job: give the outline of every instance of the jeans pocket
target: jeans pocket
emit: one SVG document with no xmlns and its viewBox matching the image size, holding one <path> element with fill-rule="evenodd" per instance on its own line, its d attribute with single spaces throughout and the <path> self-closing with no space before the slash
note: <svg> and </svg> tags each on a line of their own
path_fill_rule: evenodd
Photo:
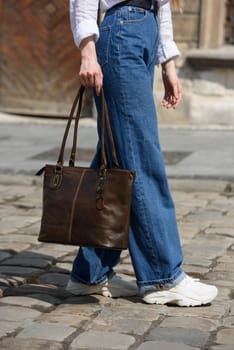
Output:
<svg viewBox="0 0 234 350">
<path fill-rule="evenodd" d="M 104 66 L 108 61 L 109 50 L 110 42 L 111 26 L 101 26 L 100 29 L 100 36 L 96 44 L 96 49 L 98 61 L 101 66 Z"/>
<path fill-rule="evenodd" d="M 148 11 L 142 8 L 138 7 L 128 7 L 128 11 L 127 18 L 123 18 L 122 22 L 125 23 L 138 23 L 144 21 L 147 16 L 148 12 Z"/>
</svg>

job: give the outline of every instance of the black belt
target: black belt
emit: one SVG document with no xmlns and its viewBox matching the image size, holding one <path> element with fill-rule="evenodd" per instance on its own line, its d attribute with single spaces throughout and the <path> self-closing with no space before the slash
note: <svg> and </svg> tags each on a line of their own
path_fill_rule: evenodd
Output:
<svg viewBox="0 0 234 350">
<path fill-rule="evenodd" d="M 155 12 L 157 15 L 158 9 L 158 2 L 154 0 L 125 0 L 127 1 L 123 1 L 113 6 L 112 8 L 119 6 L 133 6 L 142 8 Z"/>
</svg>

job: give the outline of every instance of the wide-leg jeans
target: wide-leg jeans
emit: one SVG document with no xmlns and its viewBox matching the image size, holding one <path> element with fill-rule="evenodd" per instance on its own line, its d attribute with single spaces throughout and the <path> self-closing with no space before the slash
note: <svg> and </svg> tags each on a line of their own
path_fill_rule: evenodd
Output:
<svg viewBox="0 0 234 350">
<path fill-rule="evenodd" d="M 155 61 L 159 38 L 157 18 L 153 12 L 140 8 L 129 6 L 117 6 L 107 12 L 100 28 L 100 37 L 96 45 L 98 59 L 103 71 L 104 79 L 103 86 L 119 161 L 121 167 L 137 171 L 132 198 L 131 225 L 129 236 L 129 250 L 138 285 L 143 288 L 155 288 L 178 283 L 184 274 L 181 268 L 182 254 L 176 219 L 174 204 L 169 189 L 162 153 L 160 148 L 157 124 L 157 119 L 153 94 L 153 84 Z M 121 251 L 81 247 L 73 263 L 72 278 L 87 284 L 96 284 L 102 282 L 113 275 L 113 267 L 119 263 Z M 97 168 L 100 164 L 100 143 L 98 142 L 96 153 L 91 166 Z M 100 97 L 95 96 L 98 113 L 98 130 L 100 134 L 100 124 L 101 112 Z M 107 152 L 109 157 L 109 146 Z M 108 156 L 110 166 L 111 160 Z"/>
</svg>

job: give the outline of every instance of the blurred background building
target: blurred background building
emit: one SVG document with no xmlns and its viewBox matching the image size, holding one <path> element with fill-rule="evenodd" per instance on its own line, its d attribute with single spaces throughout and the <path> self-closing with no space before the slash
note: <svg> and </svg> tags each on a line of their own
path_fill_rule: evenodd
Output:
<svg viewBox="0 0 234 350">
<path fill-rule="evenodd" d="M 70 29 L 69 18 L 69 0 L 0 0 L 0 111 L 47 116 L 66 116 L 70 108 L 78 83 L 79 54 L 74 44 Z M 234 0 L 183 0 L 183 12 L 173 10 L 175 40 L 180 48 L 182 55 L 177 61 L 179 74 L 182 81 L 184 93 L 184 100 L 180 108 L 176 111 L 165 111 L 160 105 L 163 92 L 160 76 L 160 70 L 156 67 L 155 94 L 158 105 L 159 122 L 166 124 L 199 124 L 207 125 L 214 124 L 234 126 Z M 95 114 L 89 92 L 86 97 L 89 102 L 83 114 L 90 117 Z"/>
<path fill-rule="evenodd" d="M 183 13 L 174 12 L 174 29 L 175 39 L 180 49 L 182 54 L 181 58 L 177 61 L 180 76 L 182 80 L 184 95 L 183 102 L 179 110 L 171 113 L 160 108 L 159 116 L 161 121 L 170 123 L 181 122 L 200 124 L 211 124 L 234 125 L 234 0 L 183 0 Z"/>
</svg>

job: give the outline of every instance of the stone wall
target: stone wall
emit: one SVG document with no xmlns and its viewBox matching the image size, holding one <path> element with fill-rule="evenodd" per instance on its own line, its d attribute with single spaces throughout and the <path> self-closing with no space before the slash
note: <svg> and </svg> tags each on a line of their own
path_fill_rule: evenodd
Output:
<svg viewBox="0 0 234 350">
<path fill-rule="evenodd" d="M 177 60 L 178 73 L 182 83 L 183 89 L 183 101 L 180 107 L 175 111 L 169 111 L 162 108 L 161 104 L 161 100 L 163 96 L 163 88 L 160 75 L 160 68 L 156 68 L 155 87 L 155 97 L 157 102 L 158 118 L 160 124 L 194 124 L 198 126 L 222 125 L 230 126 L 234 126 L 234 46 L 222 46 L 220 37 L 216 28 L 217 34 L 214 39 L 207 31 L 216 26 L 211 17 L 215 15 L 222 24 L 220 16 L 224 16 L 224 6 L 220 14 L 220 6 L 224 0 L 213 0 L 212 4 L 209 0 L 193 0 L 195 1 L 184 0 L 184 9 L 182 14 L 178 12 L 173 13 L 174 34 L 176 42 L 182 54 Z M 209 5 L 214 5 L 211 12 Z"/>
</svg>

